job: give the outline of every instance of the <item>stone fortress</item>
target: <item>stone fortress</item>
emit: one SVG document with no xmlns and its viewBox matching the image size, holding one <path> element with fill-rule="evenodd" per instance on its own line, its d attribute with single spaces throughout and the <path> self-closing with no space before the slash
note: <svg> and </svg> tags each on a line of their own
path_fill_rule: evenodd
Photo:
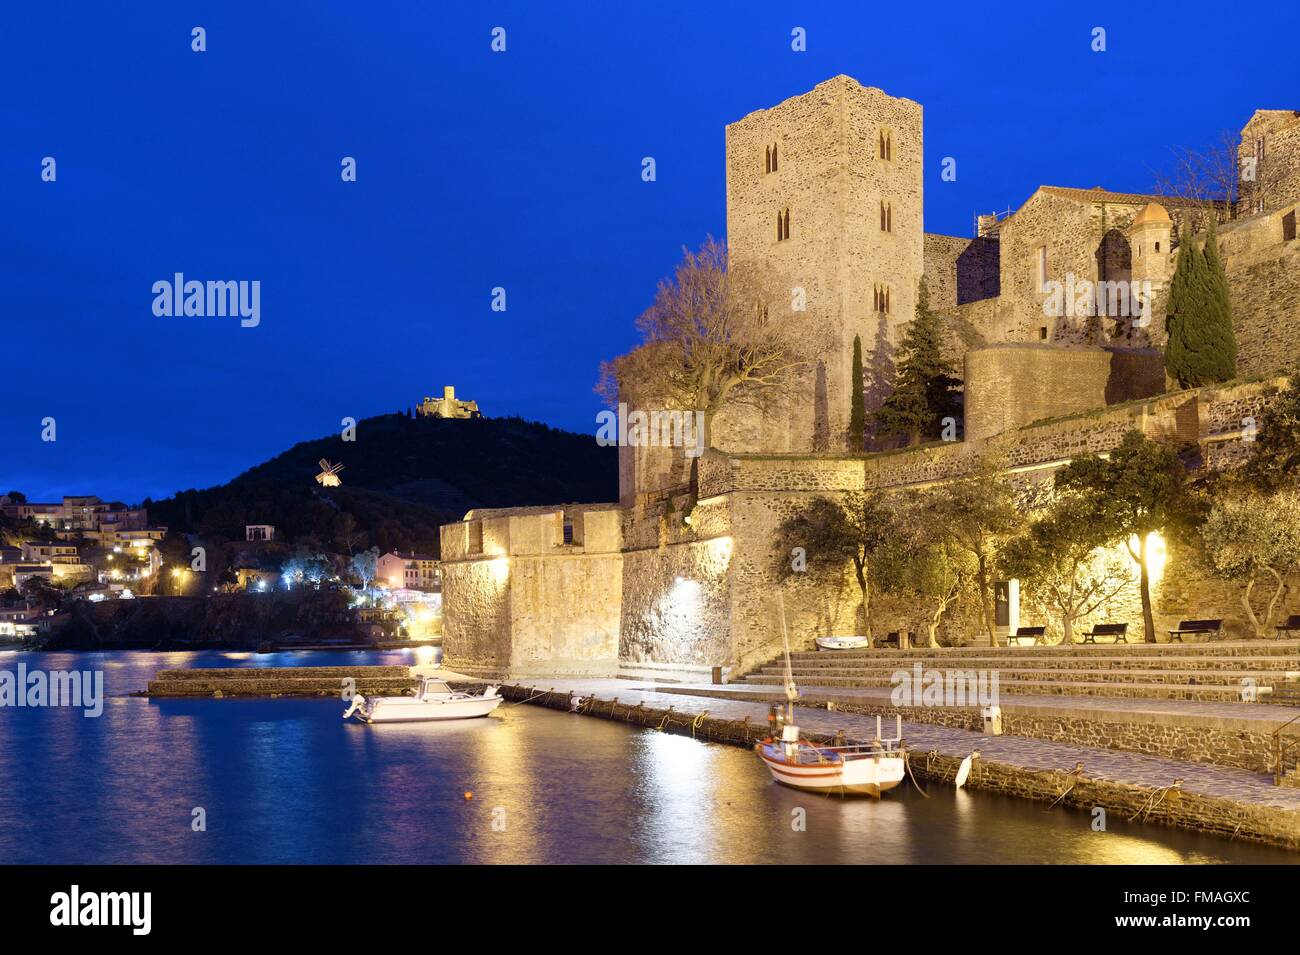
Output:
<svg viewBox="0 0 1300 955">
<path fill-rule="evenodd" d="M 456 398 L 454 386 L 444 386 L 442 398 L 425 396 L 416 409 L 418 415 L 426 417 L 452 418 L 465 419 L 483 417 L 475 400 L 462 400 Z"/>
<path fill-rule="evenodd" d="M 807 310 L 789 319 L 804 324 L 815 352 L 810 376 L 779 414 L 719 413 L 710 449 L 699 460 L 696 488 L 684 484 L 680 448 L 620 447 L 620 501 L 607 504 L 474 511 L 442 530 L 445 653 L 449 666 L 477 673 L 672 673 L 699 676 L 715 666 L 740 672 L 773 656 L 781 644 L 774 608 L 773 529 L 810 496 L 876 488 L 924 488 L 962 477 L 989 458 L 1021 480 L 1043 479 L 1079 453 L 1107 450 L 1133 427 L 1157 439 L 1198 443 L 1206 466 L 1220 466 L 1243 455 L 1242 420 L 1258 414 L 1279 374 L 1300 360 L 1300 242 L 1295 238 L 1300 189 L 1300 111 L 1259 110 L 1243 128 L 1242 154 L 1269 171 L 1267 191 L 1242 181 L 1236 217 L 1219 227 L 1239 349 L 1239 381 L 1193 391 L 1167 390 L 1163 369 L 1164 304 L 1182 222 L 1203 230 L 1205 205 L 1105 189 L 1041 186 L 1011 215 L 981 217 L 974 238 L 928 234 L 923 229 L 923 122 L 921 105 L 838 76 L 776 106 L 753 113 L 726 127 L 727 233 L 730 256 L 770 269 L 806 291 Z M 912 316 L 923 277 L 934 309 L 945 316 L 953 359 L 964 372 L 964 440 L 871 454 L 847 446 L 853 338 L 863 340 L 868 410 L 878 406 L 890 389 L 893 352 Z M 1228 586 L 1172 574 L 1155 588 L 1157 627 L 1181 616 L 1223 616 L 1240 628 L 1236 597 Z M 792 640 L 805 644 L 813 634 L 854 633 L 855 589 L 838 594 L 812 591 L 787 595 Z M 1148 290 L 1149 322 L 1136 315 L 1056 314 L 1044 305 L 1055 282 L 1097 282 L 1102 302 L 1131 284 Z M 885 609 L 875 627 L 920 629 L 911 608 Z M 951 643 L 968 639 L 975 628 L 954 626 L 942 634 Z M 1115 619 L 1138 619 L 1130 606 L 1115 609 Z"/>
</svg>

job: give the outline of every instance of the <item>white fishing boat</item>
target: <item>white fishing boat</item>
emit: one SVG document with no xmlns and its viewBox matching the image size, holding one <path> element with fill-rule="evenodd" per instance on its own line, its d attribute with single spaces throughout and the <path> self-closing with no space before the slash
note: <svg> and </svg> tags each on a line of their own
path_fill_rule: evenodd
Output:
<svg viewBox="0 0 1300 955">
<path fill-rule="evenodd" d="M 815 643 L 819 649 L 830 651 L 839 650 L 870 649 L 871 641 L 869 637 L 863 636 L 829 636 L 825 637 L 815 637 Z"/>
<path fill-rule="evenodd" d="M 354 716 L 363 722 L 374 723 L 434 721 L 469 719 L 487 716 L 503 701 L 496 686 L 488 686 L 480 695 L 453 691 L 445 681 L 422 676 L 418 692 L 413 696 L 378 697 L 369 699 L 360 694 L 354 695 L 350 705 L 343 715 L 344 720 Z"/>
<path fill-rule="evenodd" d="M 896 736 L 890 739 L 881 738 L 881 718 L 877 717 L 876 737 L 872 741 L 847 745 L 820 745 L 801 738 L 799 728 L 795 723 L 794 704 L 799 695 L 793 680 L 783 605 L 779 593 L 778 600 L 785 651 L 785 704 L 773 704 L 769 716 L 773 735 L 755 745 L 755 750 L 777 783 L 805 791 L 833 794 L 863 794 L 877 797 L 900 784 L 906 772 L 906 753 L 902 746 L 902 729 L 901 716 L 897 718 Z"/>
</svg>

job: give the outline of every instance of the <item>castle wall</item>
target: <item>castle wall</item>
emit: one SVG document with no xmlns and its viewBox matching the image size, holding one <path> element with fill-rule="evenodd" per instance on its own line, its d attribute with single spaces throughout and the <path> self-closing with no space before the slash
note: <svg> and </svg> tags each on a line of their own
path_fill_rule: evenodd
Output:
<svg viewBox="0 0 1300 955">
<path fill-rule="evenodd" d="M 936 311 L 947 311 L 956 308 L 958 303 L 957 270 L 958 261 L 972 243 L 970 239 L 931 233 L 924 233 L 923 240 L 924 270 L 931 308 Z"/>
<path fill-rule="evenodd" d="M 1275 210 L 1300 201 L 1300 117 L 1293 110 L 1260 110 L 1255 113 L 1243 129 L 1238 151 L 1238 165 L 1239 175 L 1256 153 L 1256 140 L 1263 138 L 1265 155 L 1255 168 L 1253 181 L 1239 182 L 1239 207 L 1244 214 Z M 1264 210 L 1258 209 L 1261 199 Z"/>
<path fill-rule="evenodd" d="M 1000 293 L 1000 241 L 996 233 L 971 239 L 928 233 L 924 236 L 925 275 L 930 295 L 931 307 L 937 311 L 950 312 L 959 306 L 997 297 Z"/>
<path fill-rule="evenodd" d="M 1106 387 L 1110 374 L 1110 354 L 1098 348 L 1064 348 L 1018 343 L 993 346 L 968 352 L 965 357 L 965 436 L 967 440 L 979 440 L 1046 418 L 1089 410 L 1106 405 Z"/>
<path fill-rule="evenodd" d="M 623 566 L 620 511 L 609 505 L 486 510 L 469 513 L 467 520 L 441 528 L 444 607 L 443 628 L 444 659 L 451 669 L 529 672 L 611 673 L 618 658 Z M 573 543 L 563 543 L 566 517 L 571 522 Z"/>
<path fill-rule="evenodd" d="M 630 551 L 624 555 L 621 630 L 617 656 L 623 664 L 655 663 L 699 667 L 726 665 L 732 660 L 731 577 L 733 538 L 728 536 L 699 540 L 687 540 L 656 548 Z"/>
</svg>

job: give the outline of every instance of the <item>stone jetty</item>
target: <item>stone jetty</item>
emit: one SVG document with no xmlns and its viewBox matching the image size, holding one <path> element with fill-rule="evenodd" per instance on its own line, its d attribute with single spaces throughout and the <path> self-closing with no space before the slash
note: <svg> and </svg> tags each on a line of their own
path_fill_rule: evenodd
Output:
<svg viewBox="0 0 1300 955">
<path fill-rule="evenodd" d="M 400 695 L 414 689 L 417 681 L 409 666 L 401 665 L 369 666 L 259 667 L 174 669 L 157 671 L 145 694 L 152 698 L 251 696 L 339 696 L 345 686 L 344 680 L 354 680 L 354 690 L 366 695 Z"/>
</svg>

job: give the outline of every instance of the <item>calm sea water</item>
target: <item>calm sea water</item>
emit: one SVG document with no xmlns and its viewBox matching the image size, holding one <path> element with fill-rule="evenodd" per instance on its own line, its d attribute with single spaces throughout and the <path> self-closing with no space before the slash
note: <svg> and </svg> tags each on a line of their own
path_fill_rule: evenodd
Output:
<svg viewBox="0 0 1300 955">
<path fill-rule="evenodd" d="M 282 654 L 176 653 L 37 654 L 0 652 L 0 669 L 103 669 L 109 699 L 97 720 L 70 709 L 0 709 L 0 863 L 400 863 L 423 862 L 517 863 L 636 862 L 667 863 L 1070 863 L 1297 862 L 1294 853 L 1112 819 L 1107 833 L 1092 832 L 1088 814 L 934 786 L 930 800 L 902 787 L 880 801 L 815 797 L 775 786 L 754 756 L 744 750 L 526 706 L 504 706 L 491 718 L 460 723 L 370 727 L 341 721 L 341 702 L 315 699 L 158 701 L 129 697 L 160 667 L 412 662 L 411 652 Z M 194 809 L 205 810 L 207 831 L 192 831 Z M 806 810 L 806 831 L 794 831 L 791 822 L 797 809 Z"/>
</svg>

